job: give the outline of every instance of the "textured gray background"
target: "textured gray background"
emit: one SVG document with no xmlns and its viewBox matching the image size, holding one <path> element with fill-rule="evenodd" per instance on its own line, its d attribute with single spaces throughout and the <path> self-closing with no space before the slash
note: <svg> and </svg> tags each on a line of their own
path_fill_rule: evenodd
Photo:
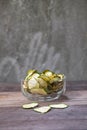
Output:
<svg viewBox="0 0 87 130">
<path fill-rule="evenodd" d="M 60 72 L 65 74 L 67 78 L 67 80 L 87 80 L 87 0 L 0 0 L 0 82 L 20 82 L 22 78 L 24 78 L 28 69 L 34 68 L 39 70 L 43 70 L 47 68 L 52 70 L 56 72 Z"/>
</svg>

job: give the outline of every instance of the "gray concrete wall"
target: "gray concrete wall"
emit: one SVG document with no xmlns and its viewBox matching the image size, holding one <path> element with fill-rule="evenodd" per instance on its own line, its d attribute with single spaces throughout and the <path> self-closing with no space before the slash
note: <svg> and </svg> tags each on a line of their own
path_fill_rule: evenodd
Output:
<svg viewBox="0 0 87 130">
<path fill-rule="evenodd" d="M 67 80 L 87 80 L 87 0 L 0 0 L 0 82 L 20 82 L 22 78 L 24 78 L 28 69 L 34 68 L 40 70 L 40 71 L 48 68 L 56 72 L 60 72 L 65 74 L 67 78 Z"/>
</svg>

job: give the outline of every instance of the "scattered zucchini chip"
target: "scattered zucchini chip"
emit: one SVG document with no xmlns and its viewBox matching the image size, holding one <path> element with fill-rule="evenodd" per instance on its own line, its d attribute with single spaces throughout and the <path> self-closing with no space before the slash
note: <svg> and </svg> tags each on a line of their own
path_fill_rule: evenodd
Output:
<svg viewBox="0 0 87 130">
<path fill-rule="evenodd" d="M 32 103 L 28 104 L 24 104 L 22 107 L 26 109 L 34 108 L 34 107 L 38 106 L 38 103 Z"/>
<path fill-rule="evenodd" d="M 44 113 L 48 112 L 51 108 L 50 106 L 44 106 L 42 107 L 34 108 L 34 111 L 42 113 Z"/>
<path fill-rule="evenodd" d="M 66 108 L 69 106 L 67 105 L 62 103 L 60 104 L 53 104 L 49 106 L 52 108 L 57 108 L 61 109 Z"/>
</svg>

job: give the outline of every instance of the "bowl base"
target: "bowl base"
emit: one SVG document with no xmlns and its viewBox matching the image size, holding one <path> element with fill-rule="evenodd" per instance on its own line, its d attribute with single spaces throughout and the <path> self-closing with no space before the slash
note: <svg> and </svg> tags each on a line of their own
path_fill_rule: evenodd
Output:
<svg viewBox="0 0 87 130">
<path fill-rule="evenodd" d="M 34 101 L 52 101 L 58 99 L 63 93 L 63 88 L 61 91 L 57 92 L 55 92 L 46 96 L 39 95 L 35 94 L 28 94 L 30 93 L 27 94 L 26 92 L 26 96 L 29 100 Z M 25 95 L 24 92 L 23 94 Z"/>
</svg>

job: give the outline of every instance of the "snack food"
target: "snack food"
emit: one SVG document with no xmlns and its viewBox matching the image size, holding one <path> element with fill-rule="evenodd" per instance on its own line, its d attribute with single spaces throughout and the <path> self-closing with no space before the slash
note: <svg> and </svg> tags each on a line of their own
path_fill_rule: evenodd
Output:
<svg viewBox="0 0 87 130">
<path fill-rule="evenodd" d="M 39 103 L 28 103 L 30 104 L 25 104 L 22 106 L 24 109 L 28 109 L 33 108 L 39 105 L 37 104 Z"/>
<path fill-rule="evenodd" d="M 57 74 L 49 70 L 44 70 L 42 73 L 37 71 L 38 70 L 29 70 L 22 84 L 22 91 L 24 95 L 28 94 L 37 95 L 50 98 L 50 97 L 47 96 L 52 96 L 52 98 L 55 98 L 58 92 L 59 94 L 63 93 L 64 89 L 65 81 L 64 82 L 65 77 L 64 74 Z"/>
<path fill-rule="evenodd" d="M 68 107 L 68 105 L 63 103 L 59 103 L 61 104 L 51 104 L 50 107 L 52 108 L 56 108 L 63 109 Z"/>
<path fill-rule="evenodd" d="M 34 111 L 42 113 L 44 113 L 48 112 L 51 108 L 50 106 L 44 106 L 42 107 L 34 108 Z"/>
</svg>

